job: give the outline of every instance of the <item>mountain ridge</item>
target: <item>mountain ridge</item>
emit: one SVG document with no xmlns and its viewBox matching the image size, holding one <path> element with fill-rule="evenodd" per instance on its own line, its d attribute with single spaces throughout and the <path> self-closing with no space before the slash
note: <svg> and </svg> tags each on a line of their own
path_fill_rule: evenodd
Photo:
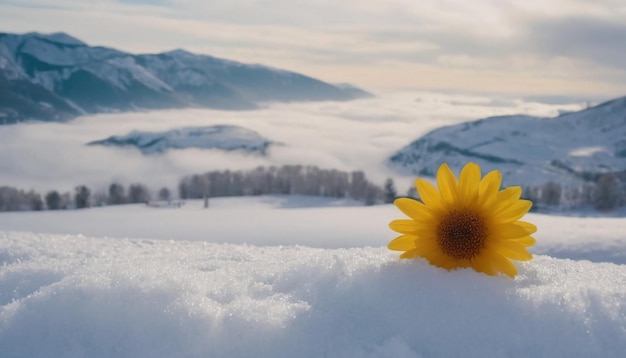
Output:
<svg viewBox="0 0 626 358">
<path fill-rule="evenodd" d="M 555 181 L 567 186 L 577 186 L 584 182 L 592 181 L 599 175 L 610 172 L 618 173 L 626 170 L 626 97 L 620 97 L 580 111 L 567 113 L 551 118 L 520 115 L 491 117 L 435 129 L 405 146 L 388 158 L 388 165 L 397 170 L 424 176 L 434 177 L 437 169 L 442 162 L 447 162 L 456 172 L 467 162 L 472 161 L 480 164 L 484 172 L 497 169 L 503 173 L 504 185 L 541 185 L 549 181 Z"/>
<path fill-rule="evenodd" d="M 14 123 L 26 120 L 65 121 L 84 114 L 139 110 L 194 107 L 233 110 L 247 110 L 259 108 L 260 103 L 275 101 L 319 101 L 326 100 L 343 101 L 363 97 L 369 94 L 333 85 L 302 74 L 256 64 L 247 64 L 206 55 L 196 54 L 180 49 L 153 54 L 133 54 L 102 46 L 91 46 L 72 36 L 62 32 L 47 34 L 32 32 L 25 34 L 0 33 L 0 123 Z"/>
<path fill-rule="evenodd" d="M 268 147 L 276 143 L 267 139 L 256 132 L 239 126 L 229 125 L 212 125 L 214 126 L 191 127 L 175 128 L 170 130 L 158 132 L 141 131 L 135 130 L 125 135 L 117 136 L 111 136 L 105 139 L 90 142 L 86 145 L 97 145 L 113 147 L 134 147 L 144 154 L 161 154 L 172 149 L 186 149 L 190 148 L 205 149 L 214 149 L 228 151 L 239 151 L 266 156 Z"/>
</svg>

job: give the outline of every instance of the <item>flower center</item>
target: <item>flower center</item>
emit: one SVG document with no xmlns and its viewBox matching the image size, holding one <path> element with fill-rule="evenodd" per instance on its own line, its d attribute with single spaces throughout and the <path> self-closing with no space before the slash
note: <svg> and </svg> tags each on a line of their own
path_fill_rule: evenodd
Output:
<svg viewBox="0 0 626 358">
<path fill-rule="evenodd" d="M 484 246 L 487 234 L 487 230 L 483 219 L 476 213 L 469 211 L 452 211 L 440 222 L 437 228 L 438 243 L 445 254 L 456 259 L 470 259 L 478 255 Z"/>
</svg>

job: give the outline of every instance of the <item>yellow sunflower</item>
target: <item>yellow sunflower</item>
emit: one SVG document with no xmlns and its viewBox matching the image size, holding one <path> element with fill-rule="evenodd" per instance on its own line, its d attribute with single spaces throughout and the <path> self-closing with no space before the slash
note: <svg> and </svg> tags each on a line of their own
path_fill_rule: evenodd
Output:
<svg viewBox="0 0 626 358">
<path fill-rule="evenodd" d="M 525 248 L 535 245 L 535 239 L 531 235 L 537 230 L 535 225 L 518 220 L 530 210 L 533 202 L 520 199 L 522 191 L 520 187 L 509 187 L 500 191 L 502 178 L 501 173 L 496 170 L 490 172 L 481 179 L 480 166 L 474 163 L 468 163 L 462 170 L 458 181 L 446 163 L 440 166 L 437 175 L 438 190 L 426 180 L 416 179 L 416 186 L 422 201 L 406 198 L 395 199 L 394 204 L 411 219 L 391 221 L 389 227 L 402 235 L 389 242 L 388 249 L 405 252 L 399 256 L 405 258 L 423 257 L 433 265 L 447 269 L 470 267 L 477 271 L 490 275 L 495 275 L 501 272 L 511 277 L 517 275 L 517 269 L 509 260 L 529 260 L 533 257 Z"/>
</svg>

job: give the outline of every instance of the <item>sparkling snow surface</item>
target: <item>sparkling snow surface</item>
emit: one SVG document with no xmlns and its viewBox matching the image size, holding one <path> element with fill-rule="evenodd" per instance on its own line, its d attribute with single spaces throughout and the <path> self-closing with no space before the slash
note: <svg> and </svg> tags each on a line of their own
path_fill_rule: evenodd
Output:
<svg viewBox="0 0 626 358">
<path fill-rule="evenodd" d="M 624 219 L 573 218 L 527 215 L 539 228 L 535 253 L 566 248 L 571 256 L 609 262 L 578 261 L 536 255 L 533 261 L 517 264 L 520 274 L 513 280 L 503 277 L 490 277 L 467 270 L 447 271 L 431 266 L 422 260 L 402 260 L 383 247 L 395 234 L 385 227 L 390 219 L 403 217 L 393 206 L 337 207 L 349 203 L 315 198 L 256 197 L 212 200 L 210 209 L 201 209 L 200 202 L 190 202 L 182 209 L 129 206 L 61 212 L 1 214 L 0 223 L 2 229 L 76 233 L 83 230 L 89 236 L 29 233 L 9 231 L 0 232 L 0 352 L 2 357 L 448 357 L 621 357 L 626 348 L 626 267 L 609 261 L 624 259 L 626 223 Z"/>
</svg>

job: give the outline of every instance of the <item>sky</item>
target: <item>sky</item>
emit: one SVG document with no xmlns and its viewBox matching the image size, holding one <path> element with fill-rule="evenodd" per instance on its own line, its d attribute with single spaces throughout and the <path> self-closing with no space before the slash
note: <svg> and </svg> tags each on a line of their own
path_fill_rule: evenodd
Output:
<svg viewBox="0 0 626 358">
<path fill-rule="evenodd" d="M 547 98 L 607 99 L 624 95 L 626 87 L 626 2 L 619 0 L 371 0 L 367 1 L 347 0 L 99 0 L 91 1 L 69 0 L 0 0 L 0 32 L 66 32 L 92 45 L 108 46 L 134 53 L 154 53 L 179 48 L 248 63 L 259 63 L 303 73 L 330 82 L 349 82 L 368 89 L 419 89 L 460 93 L 503 94 Z"/>
</svg>

